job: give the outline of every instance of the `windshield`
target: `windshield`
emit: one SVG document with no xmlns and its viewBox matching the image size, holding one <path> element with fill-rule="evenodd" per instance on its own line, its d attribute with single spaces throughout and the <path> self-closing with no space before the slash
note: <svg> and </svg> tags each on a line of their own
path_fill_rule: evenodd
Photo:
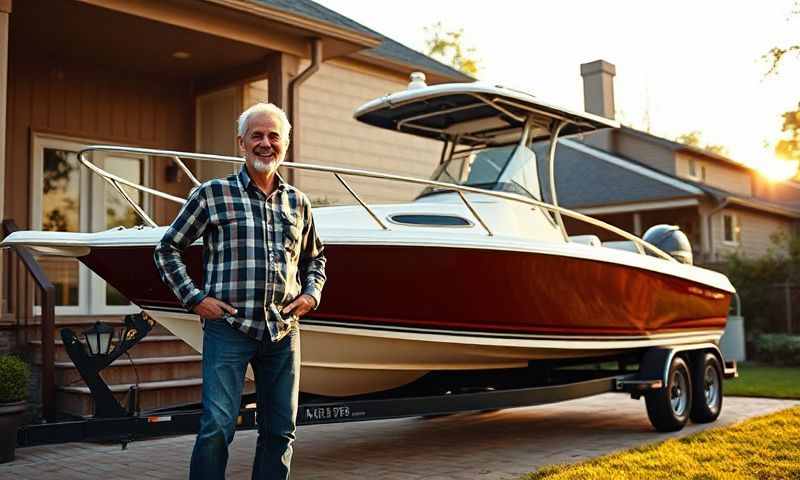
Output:
<svg viewBox="0 0 800 480">
<path fill-rule="evenodd" d="M 515 193 L 539 200 L 540 196 L 535 152 L 526 147 L 513 146 L 488 148 L 478 151 L 454 154 L 451 159 L 439 165 L 432 175 L 432 180 L 464 186 Z M 437 187 L 427 187 L 420 196 L 447 190 Z"/>
</svg>

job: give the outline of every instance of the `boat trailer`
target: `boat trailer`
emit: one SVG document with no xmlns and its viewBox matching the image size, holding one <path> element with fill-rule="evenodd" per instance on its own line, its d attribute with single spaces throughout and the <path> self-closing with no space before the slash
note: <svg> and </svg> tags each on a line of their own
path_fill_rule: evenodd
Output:
<svg viewBox="0 0 800 480">
<path fill-rule="evenodd" d="M 682 405 L 674 399 L 687 385 L 679 385 L 681 377 L 674 373 L 690 364 L 694 369 L 701 362 L 718 366 L 719 379 L 710 378 L 721 406 L 722 378 L 733 378 L 738 375 L 735 361 L 723 363 L 719 348 L 712 343 L 650 348 L 642 352 L 611 357 L 557 361 L 532 361 L 527 368 L 475 371 L 433 372 L 406 386 L 379 393 L 346 397 L 325 397 L 301 393 L 297 421 L 298 426 L 422 416 L 436 416 L 471 411 L 484 411 L 547 404 L 611 392 L 627 393 L 635 399 L 645 396 L 651 421 L 659 431 L 678 430 L 685 422 L 677 424 L 663 409 Z M 127 395 L 127 406 L 123 407 L 111 393 L 99 372 L 145 337 L 152 327 L 153 321 L 142 314 L 126 315 L 123 336 L 111 352 L 100 358 L 90 356 L 72 331 L 64 328 L 61 332 L 68 353 L 90 390 L 94 403 L 94 416 L 24 426 L 18 432 L 18 446 L 28 446 L 86 441 L 120 442 L 123 448 L 131 441 L 166 435 L 197 433 L 201 412 L 199 404 L 140 412 L 136 407 L 137 397 L 135 385 Z M 237 430 L 257 429 L 255 394 L 243 395 Z M 719 412 L 703 415 L 691 417 L 695 421 L 714 421 Z M 709 395 L 707 379 L 695 388 L 695 394 Z M 658 411 L 659 400 L 666 406 Z M 693 378 L 704 378 L 707 371 Z"/>
</svg>

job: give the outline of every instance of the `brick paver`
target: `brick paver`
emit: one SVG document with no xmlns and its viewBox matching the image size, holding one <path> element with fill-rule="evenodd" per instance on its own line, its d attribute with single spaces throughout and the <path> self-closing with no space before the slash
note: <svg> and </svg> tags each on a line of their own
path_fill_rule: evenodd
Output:
<svg viewBox="0 0 800 480">
<path fill-rule="evenodd" d="M 636 402 L 621 394 L 606 394 L 599 396 L 550 405 L 425 419 L 420 418 L 299 427 L 293 466 L 293 480 L 336 479 L 432 480 L 445 479 L 500 480 L 512 478 L 546 465 L 573 462 L 673 437 L 681 437 L 708 428 L 726 425 L 800 404 L 796 401 L 727 397 L 720 420 L 710 425 L 690 425 L 681 432 L 664 434 L 653 431 L 647 418 L 643 401 Z M 0 479 L 32 480 L 113 478 L 117 480 L 182 479 L 187 477 L 188 461 L 195 437 L 190 435 L 131 443 L 124 452 L 118 445 L 68 444 L 17 449 L 16 461 L 0 466 Z M 249 479 L 256 437 L 255 431 L 238 432 L 231 449 L 228 479 Z"/>
</svg>

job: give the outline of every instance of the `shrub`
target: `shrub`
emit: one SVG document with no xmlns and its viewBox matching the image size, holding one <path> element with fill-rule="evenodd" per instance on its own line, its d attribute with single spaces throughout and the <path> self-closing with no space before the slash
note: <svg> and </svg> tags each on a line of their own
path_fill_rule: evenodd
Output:
<svg viewBox="0 0 800 480">
<path fill-rule="evenodd" d="M 0 403 L 8 403 L 21 401 L 27 399 L 28 386 L 30 375 L 30 370 L 27 364 L 19 358 L 14 356 L 0 356 Z"/>
<path fill-rule="evenodd" d="M 796 336 L 783 334 L 764 334 L 756 336 L 755 343 L 756 355 L 759 361 L 775 365 L 785 365 L 800 366 L 800 336 Z"/>
</svg>

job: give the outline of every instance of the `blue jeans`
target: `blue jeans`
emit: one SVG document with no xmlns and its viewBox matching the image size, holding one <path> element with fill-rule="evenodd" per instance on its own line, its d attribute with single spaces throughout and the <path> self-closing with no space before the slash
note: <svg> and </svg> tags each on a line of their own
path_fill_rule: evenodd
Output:
<svg viewBox="0 0 800 480">
<path fill-rule="evenodd" d="M 300 339 L 297 327 L 280 341 L 273 343 L 267 338 L 260 342 L 238 331 L 224 321 L 206 320 L 204 326 L 202 369 L 203 373 L 202 402 L 203 411 L 190 465 L 190 479 L 224 479 L 228 456 L 228 447 L 234 437 L 236 419 L 239 413 L 247 363 L 252 365 L 256 383 L 258 434 L 252 479 L 288 479 L 293 443 L 295 438 L 300 366 Z"/>
</svg>

